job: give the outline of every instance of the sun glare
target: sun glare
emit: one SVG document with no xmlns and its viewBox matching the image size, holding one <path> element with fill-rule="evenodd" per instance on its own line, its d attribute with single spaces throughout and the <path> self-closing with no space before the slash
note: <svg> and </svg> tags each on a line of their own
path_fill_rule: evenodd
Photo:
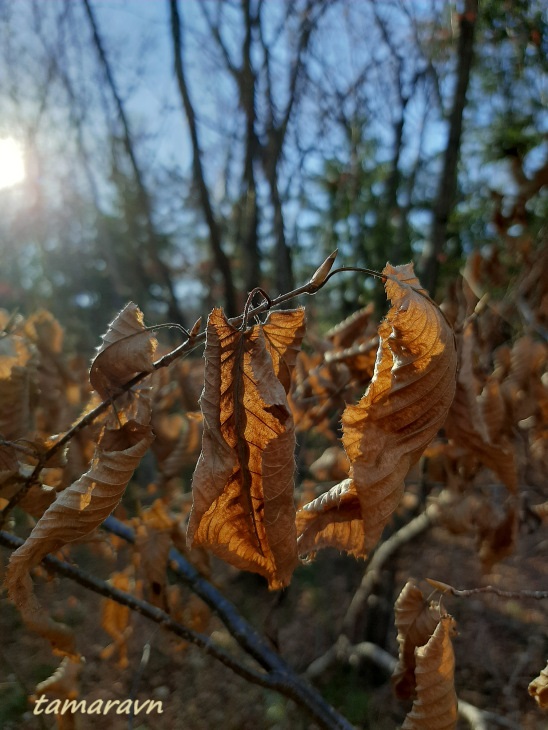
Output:
<svg viewBox="0 0 548 730">
<path fill-rule="evenodd" d="M 24 179 L 25 175 L 25 168 L 23 151 L 21 146 L 14 138 L 0 138 L 0 190 L 6 188 L 16 185 Z"/>
</svg>

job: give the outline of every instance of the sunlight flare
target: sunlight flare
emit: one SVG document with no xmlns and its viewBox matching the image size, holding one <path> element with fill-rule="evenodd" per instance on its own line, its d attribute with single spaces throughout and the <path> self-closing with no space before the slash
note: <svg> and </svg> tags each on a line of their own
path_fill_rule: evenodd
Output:
<svg viewBox="0 0 548 730">
<path fill-rule="evenodd" d="M 0 139 L 0 190 L 6 188 L 11 187 L 21 182 L 25 176 L 25 168 L 23 151 L 21 144 L 11 137 Z"/>
</svg>

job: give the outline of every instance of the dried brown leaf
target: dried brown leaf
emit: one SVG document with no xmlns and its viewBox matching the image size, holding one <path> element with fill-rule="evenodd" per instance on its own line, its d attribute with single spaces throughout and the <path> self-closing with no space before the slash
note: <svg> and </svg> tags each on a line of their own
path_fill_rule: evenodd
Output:
<svg viewBox="0 0 548 730">
<path fill-rule="evenodd" d="M 513 552 L 516 543 L 519 525 L 519 515 L 515 503 L 511 500 L 499 509 L 494 509 L 494 505 L 490 505 L 489 513 L 484 515 L 484 520 L 478 520 L 477 530 L 478 534 L 479 556 L 482 563 L 482 567 L 485 572 L 489 572 L 494 564 L 502 560 Z"/>
<path fill-rule="evenodd" d="M 334 547 L 359 557 L 363 555 L 363 546 L 365 538 L 364 524 L 357 494 L 352 479 L 346 479 L 297 511 L 296 519 L 299 550 L 300 554 L 311 553 L 326 547 Z"/>
<path fill-rule="evenodd" d="M 275 311 L 270 313 L 262 328 L 266 347 L 271 356 L 275 374 L 284 387 L 287 394 L 290 388 L 292 375 L 305 331 L 305 311 L 303 307 L 295 310 Z"/>
<path fill-rule="evenodd" d="M 349 316 L 329 330 L 326 334 L 326 338 L 332 342 L 335 348 L 347 348 L 354 344 L 356 340 L 363 336 L 368 331 L 371 320 L 375 310 L 374 304 L 371 302 L 366 306 Z"/>
<path fill-rule="evenodd" d="M 350 482 L 345 481 L 298 512 L 299 552 L 303 554 L 330 545 L 363 557 L 375 545 L 403 495 L 405 475 L 444 422 L 454 395 L 457 359 L 453 332 L 440 310 L 421 288 L 411 264 L 394 268 L 388 264 L 382 273 L 388 276 L 385 288 L 393 306 L 379 329 L 380 342 L 373 380 L 357 406 L 347 406 L 343 415 L 343 444 L 351 463 Z M 361 517 L 363 528 L 357 529 L 356 521 Z M 348 522 L 348 534 L 344 534 L 346 514 Z M 336 529 L 330 526 L 330 517 L 336 525 Z"/>
<path fill-rule="evenodd" d="M 533 681 L 529 684 L 528 689 L 529 693 L 535 700 L 541 709 L 548 709 L 548 664 Z"/>
<path fill-rule="evenodd" d="M 398 632 L 399 655 L 398 662 L 392 676 L 392 684 L 397 697 L 401 699 L 407 699 L 415 696 L 415 670 L 416 664 L 415 649 L 426 644 L 434 632 L 439 620 L 439 611 L 431 606 L 425 599 L 421 591 L 412 581 L 408 581 L 402 590 L 395 604 L 395 621 Z"/>
<path fill-rule="evenodd" d="M 37 364 L 35 348 L 21 337 L 14 335 L 0 339 L 0 436 L 6 440 L 14 440 L 20 437 L 28 435 L 33 425 L 34 407 L 36 403 L 37 387 Z"/>
<path fill-rule="evenodd" d="M 517 492 L 518 481 L 515 456 L 513 446 L 506 436 L 500 434 L 496 442 L 492 441 L 490 431 L 494 433 L 501 426 L 497 422 L 498 417 L 488 413 L 482 405 L 479 395 L 481 385 L 475 375 L 473 367 L 473 356 L 475 345 L 473 325 L 469 323 L 464 329 L 461 342 L 460 361 L 456 394 L 446 426 L 446 432 L 453 441 L 468 451 L 480 462 L 492 470 L 513 494 Z M 488 421 L 484 420 L 487 413 Z M 501 408 L 500 404 L 494 408 Z"/>
<path fill-rule="evenodd" d="M 193 478 L 193 505 L 188 528 L 188 544 L 207 547 L 220 557 L 239 568 L 259 573 L 267 578 L 272 589 L 287 585 L 297 561 L 293 495 L 294 447 L 294 427 L 284 388 L 276 376 L 262 327 L 258 325 L 244 332 L 236 329 L 228 322 L 220 309 L 214 309 L 209 318 L 207 328 L 205 385 L 201 400 L 204 423 L 202 450 Z M 278 338 L 287 337 L 281 325 Z"/>
<path fill-rule="evenodd" d="M 74 654 L 74 640 L 66 629 L 48 619 L 45 615 L 33 593 L 30 570 L 39 563 L 46 554 L 57 550 L 65 544 L 79 539 L 91 533 L 117 506 L 136 467 L 152 442 L 153 436 L 150 427 L 130 421 L 118 429 L 105 429 L 97 446 L 90 469 L 68 488 L 59 494 L 57 499 L 44 513 L 23 545 L 12 554 L 6 574 L 6 584 L 10 597 L 20 610 L 27 626 L 49 639 L 55 648 L 63 653 Z"/>
<path fill-rule="evenodd" d="M 139 308 L 131 301 L 115 318 L 110 324 L 106 334 L 102 336 L 103 342 L 91 365 L 90 376 L 91 384 L 104 400 L 120 392 L 124 385 L 140 372 L 154 372 L 153 361 L 157 343 L 153 333 L 145 329 L 143 315 Z"/>
<path fill-rule="evenodd" d="M 102 604 L 102 614 L 101 625 L 105 632 L 113 639 L 113 643 L 103 648 L 100 655 L 104 659 L 110 659 L 117 651 L 119 655 L 117 663 L 118 668 L 125 669 L 129 663 L 127 654 L 128 650 L 127 642 L 132 630 L 130 623 L 131 615 L 129 607 L 111 599 L 105 599 Z M 117 572 L 110 577 L 109 582 L 114 588 L 126 592 L 130 592 L 132 581 L 127 571 Z"/>
<path fill-rule="evenodd" d="M 155 605 L 166 611 L 170 610 L 167 599 L 167 575 L 166 575 L 169 551 L 173 544 L 172 533 L 176 524 L 175 519 L 169 515 L 163 502 L 158 499 L 134 521 L 135 529 L 135 549 L 138 560 L 139 572 L 143 579 L 144 584 L 145 598 Z"/>
<path fill-rule="evenodd" d="M 417 697 L 402 726 L 402 730 L 455 730 L 457 722 L 457 699 L 454 687 L 454 668 L 455 664 L 451 638 L 454 631 L 455 621 L 449 616 L 444 616 L 440 620 L 433 634 L 426 644 L 415 651 L 416 665 L 415 673 Z"/>
</svg>

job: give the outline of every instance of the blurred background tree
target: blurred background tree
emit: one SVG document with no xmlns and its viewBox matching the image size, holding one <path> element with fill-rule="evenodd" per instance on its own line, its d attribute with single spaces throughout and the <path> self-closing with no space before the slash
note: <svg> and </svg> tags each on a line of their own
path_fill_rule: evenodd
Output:
<svg viewBox="0 0 548 730">
<path fill-rule="evenodd" d="M 546 11 L 541 0 L 441 2 L 310 0 L 271 3 L 260 0 L 226 0 L 104 3 L 97 0 L 0 2 L 0 137 L 20 143 L 27 167 L 23 181 L 0 188 L 0 307 L 25 312 L 46 306 L 70 329 L 74 345 L 89 350 L 106 323 L 128 299 L 137 300 L 151 322 L 169 319 L 187 324 L 213 304 L 222 304 L 231 315 L 240 310 L 247 291 L 259 284 L 276 294 L 304 278 L 336 246 L 342 263 L 378 268 L 415 259 L 432 294 L 455 274 L 469 251 L 489 245 L 510 258 L 525 247 L 534 252 L 545 241 L 547 154 L 548 37 Z M 337 319 L 374 297 L 357 275 L 332 288 L 327 318 Z"/>
</svg>

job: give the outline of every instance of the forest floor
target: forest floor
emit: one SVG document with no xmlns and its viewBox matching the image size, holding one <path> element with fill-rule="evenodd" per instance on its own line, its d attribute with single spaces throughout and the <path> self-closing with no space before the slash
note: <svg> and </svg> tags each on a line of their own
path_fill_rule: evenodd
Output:
<svg viewBox="0 0 548 730">
<path fill-rule="evenodd" d="M 62 617 L 76 630 L 79 649 L 87 659 L 80 677 L 81 698 L 87 701 L 130 698 L 162 700 L 164 712 L 128 722 L 127 716 L 108 715 L 108 727 L 114 730 L 215 730 L 313 730 L 316 726 L 293 703 L 277 694 L 247 683 L 197 648 L 176 640 L 140 616 L 132 616 L 133 629 L 128 644 L 129 667 L 122 669 L 99 655 L 110 639 L 100 627 L 101 599 L 64 578 L 54 577 L 49 581 L 37 581 L 39 598 L 54 616 Z M 484 594 L 467 598 L 443 597 L 443 606 L 457 621 L 455 681 L 458 697 L 488 712 L 488 729 L 547 730 L 548 715 L 539 710 L 526 688 L 546 664 L 548 645 L 546 601 L 505 599 Z M 347 606 L 363 575 L 365 563 L 325 550 L 311 564 L 300 566 L 289 589 L 280 596 L 267 591 L 261 578 L 233 571 L 217 562 L 214 567 L 215 582 L 250 622 L 271 639 L 288 663 L 301 673 L 336 640 Z M 547 541 L 541 530 L 520 536 L 515 554 L 496 565 L 488 576 L 482 576 L 471 538 L 452 536 L 437 526 L 402 547 L 386 566 L 381 579 L 384 594 L 368 601 L 376 619 L 368 624 L 368 635 L 396 657 L 397 647 L 392 605 L 410 576 L 419 581 L 429 576 L 463 589 L 489 583 L 505 590 L 544 589 L 548 586 Z M 57 726 L 52 716 L 35 716 L 28 698 L 36 683 L 49 676 L 58 665 L 45 642 L 23 629 L 19 615 L 3 593 L 0 599 L 0 728 L 7 730 L 49 730 Z M 359 728 L 389 730 L 399 727 L 408 709 L 394 698 L 386 671 L 365 661 L 358 666 L 334 666 L 316 683 L 325 697 Z M 101 563 L 92 547 L 80 546 L 71 555 L 83 568 L 107 577 L 113 566 Z M 208 629 L 217 641 L 232 649 L 234 642 L 218 619 L 210 616 Z M 72 726 L 66 717 L 61 727 L 93 730 L 106 719 L 80 715 Z M 150 644 L 149 662 L 142 662 L 144 645 Z M 469 727 L 462 720 L 458 728 Z"/>
</svg>

